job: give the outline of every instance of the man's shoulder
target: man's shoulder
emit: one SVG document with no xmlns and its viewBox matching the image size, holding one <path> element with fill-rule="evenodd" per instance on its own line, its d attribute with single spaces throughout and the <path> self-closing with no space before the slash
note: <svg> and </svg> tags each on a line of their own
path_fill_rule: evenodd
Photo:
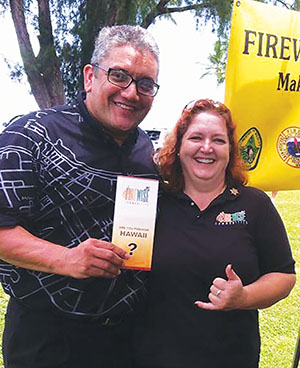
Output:
<svg viewBox="0 0 300 368">
<path fill-rule="evenodd" d="M 39 128 L 46 127 L 48 128 L 52 125 L 63 124 L 67 121 L 80 121 L 81 117 L 80 112 L 75 104 L 73 105 L 66 105 L 56 106 L 39 110 L 33 111 L 29 113 L 15 117 L 16 118 L 11 119 L 5 130 L 6 131 L 29 129 L 38 131 Z"/>
<path fill-rule="evenodd" d="M 138 127 L 137 130 L 137 138 L 135 142 L 134 149 L 135 150 L 140 151 L 140 154 L 142 154 L 146 157 L 151 158 L 151 162 L 152 160 L 152 155 L 154 152 L 153 144 L 147 133 L 145 131 Z"/>
<path fill-rule="evenodd" d="M 137 126 L 138 138 L 138 139 L 146 143 L 152 147 L 153 147 L 152 141 L 151 140 L 149 136 L 146 131 L 145 132 L 142 128 L 138 127 Z"/>
</svg>

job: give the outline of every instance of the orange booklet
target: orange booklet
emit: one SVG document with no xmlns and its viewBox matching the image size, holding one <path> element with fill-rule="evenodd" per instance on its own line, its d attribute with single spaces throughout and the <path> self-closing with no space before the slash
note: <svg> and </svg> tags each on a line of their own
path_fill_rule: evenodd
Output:
<svg viewBox="0 0 300 368">
<path fill-rule="evenodd" d="M 158 185 L 158 180 L 140 178 L 123 176 L 118 176 L 117 182 L 115 206 L 112 240 L 112 243 L 125 250 L 131 255 L 130 259 L 125 261 L 125 268 L 132 269 L 137 269 L 150 270 L 151 268 L 156 213 L 157 207 Z"/>
</svg>

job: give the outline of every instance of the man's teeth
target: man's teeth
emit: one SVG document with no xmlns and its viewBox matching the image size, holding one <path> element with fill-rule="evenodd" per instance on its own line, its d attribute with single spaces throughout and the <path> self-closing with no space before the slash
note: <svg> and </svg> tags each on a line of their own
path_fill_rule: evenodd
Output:
<svg viewBox="0 0 300 368">
<path fill-rule="evenodd" d="M 115 104 L 120 107 L 124 109 L 130 110 L 134 110 L 134 108 L 130 106 L 117 102 Z"/>
<path fill-rule="evenodd" d="M 215 160 L 213 159 L 205 158 L 199 159 L 199 158 L 195 160 L 199 163 L 209 164 L 214 162 Z"/>
</svg>

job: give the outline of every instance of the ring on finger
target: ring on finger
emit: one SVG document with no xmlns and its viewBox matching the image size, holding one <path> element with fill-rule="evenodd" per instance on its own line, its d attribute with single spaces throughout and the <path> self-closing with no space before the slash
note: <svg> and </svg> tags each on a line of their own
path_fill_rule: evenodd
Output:
<svg viewBox="0 0 300 368">
<path fill-rule="evenodd" d="M 218 289 L 216 294 L 217 298 L 221 293 L 222 290 Z"/>
</svg>

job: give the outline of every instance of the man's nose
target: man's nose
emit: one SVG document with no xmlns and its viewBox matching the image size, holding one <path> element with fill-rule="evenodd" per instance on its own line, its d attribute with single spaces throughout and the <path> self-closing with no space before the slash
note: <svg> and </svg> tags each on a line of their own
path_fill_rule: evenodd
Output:
<svg viewBox="0 0 300 368">
<path fill-rule="evenodd" d="M 128 99 L 133 100 L 137 100 L 139 99 L 139 95 L 137 91 L 137 87 L 135 82 L 133 81 L 127 88 L 122 90 L 121 92 L 122 96 Z"/>
</svg>

